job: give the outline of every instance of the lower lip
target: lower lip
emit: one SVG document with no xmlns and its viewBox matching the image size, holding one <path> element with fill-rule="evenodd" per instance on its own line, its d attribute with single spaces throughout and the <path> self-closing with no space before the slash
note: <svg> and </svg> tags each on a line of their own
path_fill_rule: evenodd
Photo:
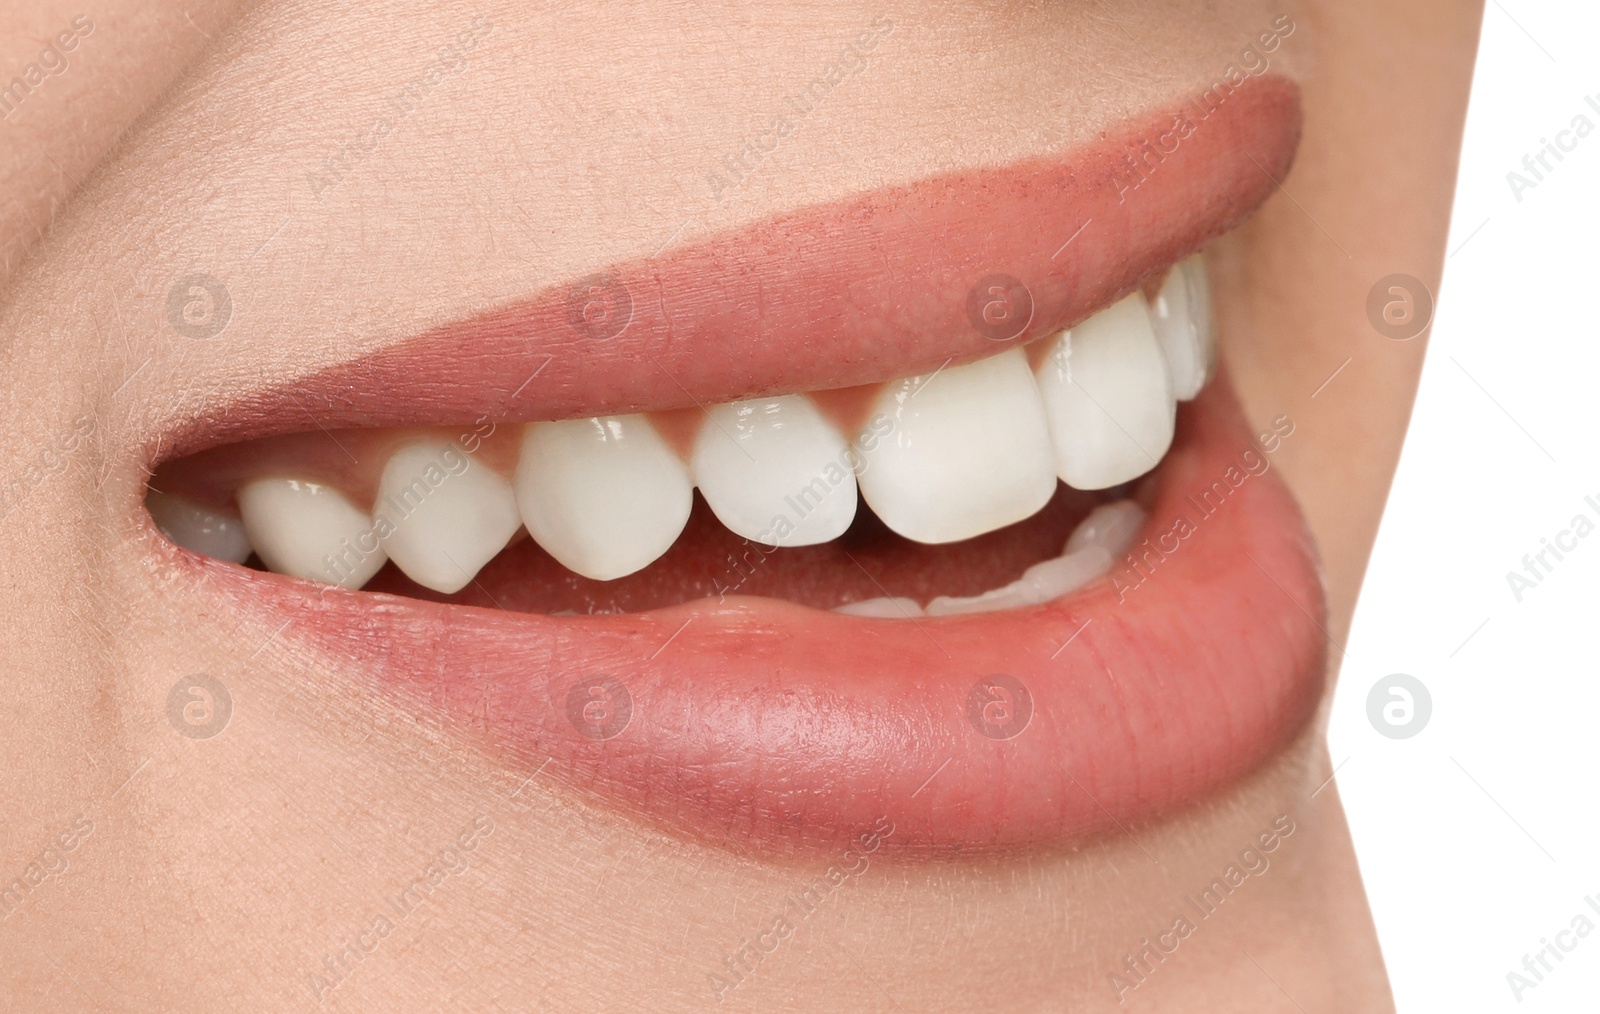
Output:
<svg viewBox="0 0 1600 1014">
<path fill-rule="evenodd" d="M 1247 428 L 1223 376 L 1182 412 L 1177 443 L 1142 493 L 1151 516 L 1132 552 L 1142 561 L 1058 601 L 1026 610 L 912 621 L 858 619 L 768 599 L 706 600 L 644 613 L 593 617 L 547 617 L 329 589 L 205 560 L 210 585 L 297 637 L 374 688 L 442 712 L 466 734 L 599 800 L 697 838 L 780 852 L 840 848 L 890 821 L 883 847 L 914 854 L 1002 850 L 1093 835 L 1163 814 L 1235 782 L 1284 748 L 1309 721 L 1323 692 L 1325 646 L 1313 619 L 1324 607 L 1311 540 L 1263 445 Z"/>
</svg>

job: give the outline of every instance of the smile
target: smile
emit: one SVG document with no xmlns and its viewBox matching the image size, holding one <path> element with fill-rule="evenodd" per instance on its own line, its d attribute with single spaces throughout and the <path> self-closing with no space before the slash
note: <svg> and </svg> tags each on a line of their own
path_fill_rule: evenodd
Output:
<svg viewBox="0 0 1600 1014">
<path fill-rule="evenodd" d="M 1173 128 L 1166 111 L 1062 157 L 935 177 L 780 217 L 591 272 L 192 420 L 164 436 L 146 500 L 167 562 L 188 580 L 331 659 L 357 683 L 435 713 L 511 762 L 695 838 L 775 850 L 836 848 L 889 820 L 885 850 L 915 854 L 1006 849 L 1091 835 L 1180 807 L 1245 775 L 1288 744 L 1308 723 L 1323 689 L 1322 589 L 1305 524 L 1270 463 L 1295 427 L 1287 415 L 1248 425 L 1215 358 L 1211 282 L 1202 246 L 1237 225 L 1276 189 L 1298 142 L 1299 96 L 1281 77 L 1246 81 L 1194 121 L 1181 145 L 1150 145 Z"/>
</svg>

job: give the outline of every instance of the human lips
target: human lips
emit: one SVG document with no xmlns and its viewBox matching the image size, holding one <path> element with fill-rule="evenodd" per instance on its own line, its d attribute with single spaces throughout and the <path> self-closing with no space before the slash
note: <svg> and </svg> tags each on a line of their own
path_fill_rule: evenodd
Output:
<svg viewBox="0 0 1600 1014">
<path fill-rule="evenodd" d="M 1240 776 L 1284 744 L 1315 707 L 1321 680 L 1317 577 L 1298 516 L 1273 472 L 1237 466 L 1246 451 L 1262 462 L 1284 432 L 1250 433 L 1220 379 L 1172 422 L 1177 394 L 1197 394 L 1207 359 L 1199 309 L 1187 309 L 1190 342 L 1144 304 L 1187 300 L 1198 268 L 1167 269 L 1262 201 L 1291 158 L 1299 115 L 1293 87 L 1269 76 L 1240 87 L 1131 191 L 1116 174 L 1141 137 L 1168 134 L 1173 116 L 1158 116 L 1071 158 L 953 175 L 789 216 L 598 275 L 217 413 L 172 438 L 184 452 L 241 440 L 158 472 L 159 497 L 182 491 L 239 556 L 236 502 L 259 556 L 295 576 L 409 594 L 350 593 L 209 562 L 200 564 L 246 608 L 276 612 L 356 678 L 438 708 L 516 757 L 644 813 L 700 835 L 780 845 L 837 844 L 888 815 L 897 849 L 1007 847 L 1088 832 L 1159 812 Z M 344 554 L 431 464 L 443 475 L 425 521 L 378 536 L 375 550 Z M 775 531 L 773 503 L 846 466 L 787 531 Z M 720 558 L 728 532 L 762 546 L 752 580 L 732 581 Z M 1018 328 L 973 313 L 973 291 L 1029 308 Z M 882 538 L 852 542 L 858 489 Z M 274 436 L 310 411 L 333 437 Z M 197 517 L 167 501 L 169 531 Z M 884 526 L 905 538 L 880 553 Z M 708 505 L 692 521 L 695 485 Z M 1162 463 L 1135 491 L 1124 484 Z"/>
</svg>

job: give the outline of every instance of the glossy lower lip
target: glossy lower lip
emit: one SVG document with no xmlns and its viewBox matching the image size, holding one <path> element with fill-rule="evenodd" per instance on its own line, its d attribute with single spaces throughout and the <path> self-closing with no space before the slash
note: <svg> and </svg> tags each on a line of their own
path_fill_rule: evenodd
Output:
<svg viewBox="0 0 1600 1014">
<path fill-rule="evenodd" d="M 1322 593 L 1310 538 L 1276 470 L 1251 474 L 1250 461 L 1271 461 L 1242 423 L 1224 377 L 1181 413 L 1180 438 L 1145 492 L 1151 519 L 1134 550 L 1142 562 L 1063 599 L 1034 609 L 915 621 L 859 619 L 762 598 L 707 600 L 643 614 L 558 618 L 344 591 L 203 560 L 204 586 L 265 617 L 374 688 L 435 709 L 520 765 L 698 838 L 776 850 L 837 849 L 886 818 L 895 828 L 885 846 L 915 854 L 1003 850 L 1108 831 L 1147 819 L 1230 784 L 1285 747 L 1314 713 L 1323 687 Z M 1030 701 L 1008 700 L 979 684 L 1001 674 L 1019 682 Z"/>
<path fill-rule="evenodd" d="M 1175 545 L 1131 593 L 1106 580 L 1055 603 L 1028 610 L 912 622 L 860 620 L 766 599 L 733 599 L 613 617 L 552 618 L 329 589 L 196 558 L 206 586 L 305 641 L 360 682 L 437 710 L 515 761 L 694 836 L 774 849 L 837 848 L 887 819 L 895 825 L 886 847 L 916 853 L 1010 848 L 1095 833 L 1159 814 L 1238 779 L 1287 744 L 1313 713 L 1322 689 L 1321 590 L 1305 526 L 1275 472 L 1248 477 L 1213 515 L 1198 517 L 1194 497 L 1232 473 L 1253 443 L 1223 378 L 1181 414 L 1179 439 L 1146 491 L 1152 541 Z M 1016 344 L 1079 320 L 1249 214 L 1287 169 L 1299 134 L 1298 92 L 1270 75 L 1244 83 L 1204 118 L 1187 106 L 1195 127 L 1133 188 L 1124 157 L 1172 135 L 1175 112 L 1159 113 L 1068 157 L 954 174 L 784 216 L 554 289 L 521 303 L 220 410 L 164 438 L 169 455 L 301 427 L 309 410 L 325 428 L 467 421 L 480 416 L 538 419 L 714 402 L 765 392 L 824 389 L 906 375 L 1004 349 L 968 322 L 968 290 L 992 273 L 1021 278 L 1034 298 L 1032 323 Z M 624 330 L 582 313 L 594 297 L 604 311 L 631 304 Z M 1180 516 L 1195 530 L 1173 543 Z M 1023 701 L 993 687 L 1024 687 Z"/>
</svg>

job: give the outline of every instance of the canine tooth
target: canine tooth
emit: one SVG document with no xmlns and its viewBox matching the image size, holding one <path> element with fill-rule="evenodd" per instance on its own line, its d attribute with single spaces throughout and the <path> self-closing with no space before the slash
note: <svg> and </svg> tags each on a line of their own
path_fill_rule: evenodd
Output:
<svg viewBox="0 0 1600 1014">
<path fill-rule="evenodd" d="M 857 509 L 857 485 L 846 441 L 805 396 L 794 395 L 721 404 L 711 408 L 697 438 L 690 462 L 694 479 L 714 514 L 734 534 L 769 545 L 800 546 L 819 544 L 840 536 L 849 526 Z"/>
<path fill-rule="evenodd" d="M 532 424 L 526 429 L 515 477 L 516 500 L 524 523 L 537 542 L 558 561 L 577 574 L 597 580 L 612 580 L 640 570 L 665 553 L 683 529 L 692 508 L 693 486 L 688 469 L 643 415 L 627 415 Z"/>
<path fill-rule="evenodd" d="M 1104 549 L 1114 558 L 1121 555 L 1131 546 L 1135 536 L 1146 518 L 1146 512 L 1132 500 L 1122 500 L 1098 506 L 1078 524 L 1065 544 L 1064 554 L 1069 555 L 1078 550 L 1090 546 L 1098 546 Z"/>
<path fill-rule="evenodd" d="M 885 384 L 875 401 L 871 418 L 887 420 L 887 427 L 865 429 L 855 442 L 863 460 L 859 477 L 861 494 L 890 529 L 917 542 L 936 544 L 966 539 L 1020 521 L 1042 508 L 1054 492 L 1055 480 L 1045 410 L 1020 348 L 979 361 Z"/>
<path fill-rule="evenodd" d="M 1053 340 L 1037 370 L 1038 385 L 1047 412 L 1059 476 L 1074 488 L 1089 490 L 1106 488 L 1132 479 L 1154 468 L 1169 447 L 1173 436 L 1175 404 L 1166 367 L 1143 296 L 1136 292 Z"/>
<path fill-rule="evenodd" d="M 152 489 L 147 495 L 146 506 L 158 527 L 169 540 L 182 547 L 212 558 L 241 564 L 253 551 L 240 518 L 209 509 L 181 495 L 163 493 Z"/>
<path fill-rule="evenodd" d="M 1180 262 L 1170 271 L 1150 309 L 1153 327 L 1167 364 L 1175 398 L 1180 401 L 1191 400 L 1204 387 L 1213 363 L 1214 349 L 1210 286 L 1204 256 L 1196 253 Z"/>
<path fill-rule="evenodd" d="M 835 607 L 832 611 L 842 614 L 872 618 L 917 618 L 925 615 L 923 608 L 915 599 L 903 597 L 879 597 Z"/>
<path fill-rule="evenodd" d="M 1110 569 L 1113 559 L 1110 553 L 1098 546 L 1089 546 L 1075 552 L 1040 562 L 1028 568 L 1020 578 L 1008 585 L 968 598 L 939 597 L 929 603 L 926 612 L 929 617 L 978 612 L 987 612 L 1036 605 L 1058 598 L 1098 578 Z"/>
<path fill-rule="evenodd" d="M 385 535 L 384 544 L 390 558 L 412 581 L 442 593 L 454 593 L 467 585 L 484 565 L 505 547 L 522 522 L 510 483 L 487 465 L 475 461 L 452 440 L 430 439 L 406 444 L 391 455 L 382 473 L 373 510 L 374 522 Z"/>
<path fill-rule="evenodd" d="M 334 584 L 353 589 L 360 587 L 382 567 L 387 557 L 378 535 L 367 514 L 353 505 L 342 493 L 325 484 L 286 478 L 266 478 L 249 482 L 238 491 L 237 497 L 246 534 L 258 555 L 273 572 Z"/>
</svg>

